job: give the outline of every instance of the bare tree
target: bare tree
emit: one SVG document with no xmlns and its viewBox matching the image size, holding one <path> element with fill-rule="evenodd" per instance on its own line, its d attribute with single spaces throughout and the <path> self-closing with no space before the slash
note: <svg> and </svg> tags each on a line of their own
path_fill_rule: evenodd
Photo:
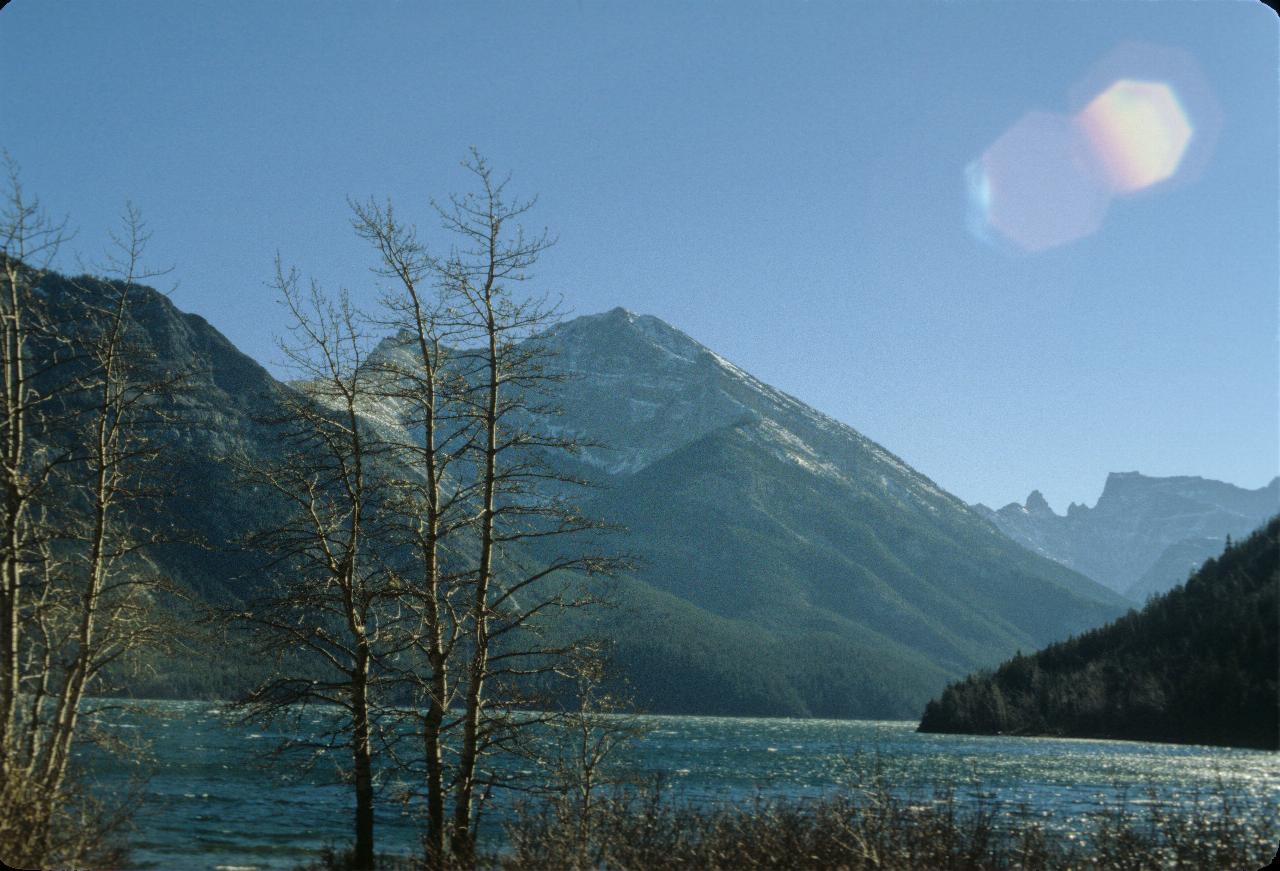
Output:
<svg viewBox="0 0 1280 871">
<path fill-rule="evenodd" d="M 49 823 L 33 807 L 40 793 L 33 761 L 45 736 L 20 716 L 19 704 L 24 692 L 31 692 L 39 712 L 48 685 L 55 638 L 47 603 L 52 587 L 47 581 L 52 568 L 41 502 L 56 464 L 31 438 L 45 399 L 33 383 L 41 361 L 33 358 L 33 341 L 49 335 L 48 315 L 37 288 L 66 237 L 65 223 L 50 222 L 36 199 L 25 196 L 15 164 L 5 156 L 9 183 L 1 222 L 4 290 L 0 306 L 0 365 L 3 369 L 0 482 L 3 499 L 3 546 L 0 550 L 0 822 L 0 840 L 7 859 L 20 861 L 35 856 L 49 837 Z M 23 634 L 33 608 L 41 617 L 32 625 L 36 651 Z"/>
<path fill-rule="evenodd" d="M 0 750 L 0 780 L 8 781 L 16 758 L 14 747 L 18 732 L 17 709 L 24 682 L 21 662 L 25 576 L 39 560 L 40 541 L 34 516 L 38 497 L 48 483 L 53 466 L 32 443 L 29 431 L 43 399 L 34 388 L 32 369 L 40 364 L 31 358 L 33 334 L 47 334 L 47 315 L 36 289 L 66 236 L 65 223 L 50 222 L 35 199 L 25 196 L 16 165 L 5 156 L 9 182 L 1 224 L 4 290 L 0 313 L 0 365 L 3 369 L 2 421 L 3 461 L 0 465 L 0 487 L 3 491 L 4 541 L 0 556 Z"/>
<path fill-rule="evenodd" d="M 423 787 L 427 807 L 425 845 L 429 868 L 440 868 L 447 860 L 448 826 L 445 807 L 448 788 L 445 754 L 450 710 L 457 697 L 452 665 L 462 629 L 459 598 L 465 573 L 456 570 L 457 559 L 450 560 L 450 545 L 469 524 L 470 476 L 455 474 L 455 463 L 465 458 L 474 439 L 475 427 L 455 402 L 465 387 L 452 369 L 451 345 L 466 338 L 442 309 L 433 283 L 433 263 L 413 228 L 399 222 L 391 205 L 372 202 L 351 204 L 354 229 L 376 248 L 380 259 L 373 272 L 392 283 L 383 293 L 380 326 L 391 331 L 378 358 L 369 364 L 378 376 L 378 398 L 397 409 L 407 433 L 394 445 L 400 473 L 389 501 L 394 538 L 404 556 L 397 561 L 398 601 L 414 619 L 402 623 L 406 631 L 399 661 L 386 663 L 398 684 L 410 687 L 403 716 L 416 721 L 413 730 L 420 737 Z M 400 766 L 413 773 L 412 755 L 398 754 Z"/>
<path fill-rule="evenodd" d="M 562 841 L 572 869 L 600 868 L 605 862 L 599 846 L 608 839 L 600 829 L 607 824 L 609 792 L 618 789 L 631 780 L 613 768 L 622 750 L 647 731 L 631 714 L 632 704 L 630 699 L 608 691 L 605 687 L 607 658 L 604 645 L 598 648 L 585 645 L 566 662 L 566 671 L 573 683 L 570 703 L 554 721 L 547 737 L 550 776 L 547 789 L 551 797 L 551 810 L 558 836 L 549 839 Z"/>
<path fill-rule="evenodd" d="M 620 561 L 591 553 L 583 537 L 605 528 L 578 511 L 566 497 L 581 482 L 556 470 L 554 455 L 580 450 L 577 438 L 556 434 L 554 390 L 564 377 L 551 368 L 542 332 L 554 326 L 558 313 L 542 299 L 518 296 L 515 289 L 550 242 L 546 235 L 527 238 L 516 224 L 533 202 L 507 203 L 487 164 L 475 152 L 465 165 L 477 180 L 477 191 L 433 206 L 453 246 L 440 253 L 430 252 L 413 227 L 400 221 L 390 203 L 352 203 L 354 227 L 379 253 L 375 273 L 387 280 L 380 325 L 393 333 L 375 362 L 383 407 L 395 408 L 409 431 L 397 447 L 397 465 L 404 471 L 389 507 L 397 519 L 397 603 L 416 617 L 400 648 L 413 652 L 394 667 L 396 681 L 412 686 L 410 713 L 423 750 L 419 765 L 399 754 L 397 763 L 424 778 L 428 867 L 474 863 L 477 814 L 493 788 L 515 786 L 485 762 L 494 752 L 522 752 L 535 745 L 520 735 L 547 720 L 521 711 L 546 698 L 547 678 L 561 672 L 580 645 L 557 619 L 563 611 L 595 603 L 600 597 L 586 576 L 612 571 Z"/>
<path fill-rule="evenodd" d="M 252 534 L 250 544 L 270 557 L 265 591 L 234 616 L 253 630 L 259 652 L 276 660 L 275 673 L 251 692 L 245 702 L 249 716 L 261 718 L 296 717 L 316 706 L 340 712 L 329 731 L 315 740 L 324 748 L 343 747 L 349 752 L 355 801 L 353 868 L 363 871 L 374 867 L 374 835 L 376 696 L 380 682 L 375 666 L 389 629 L 380 622 L 391 593 L 377 550 L 384 494 L 376 482 L 374 465 L 384 446 L 363 414 L 371 386 L 358 319 L 345 293 L 332 300 L 314 283 L 304 292 L 294 271 L 286 272 L 277 264 L 275 287 L 293 319 L 291 340 L 280 345 L 302 379 L 283 398 L 283 412 L 274 423 L 284 448 L 278 463 L 241 464 L 245 482 L 264 487 L 286 506 L 282 521 Z"/>
<path fill-rule="evenodd" d="M 179 387 L 183 373 L 162 372 L 131 337 L 139 282 L 155 275 L 139 267 L 148 236 L 137 211 L 129 207 L 104 280 L 53 281 L 46 268 L 65 235 L 23 193 L 11 164 L 9 196 L 3 219 L 4 335 L 3 465 L 0 476 L 5 505 L 5 541 L 0 557 L 4 655 L 0 667 L 0 843 L 8 859 L 34 864 L 81 859 L 101 847 L 102 830 L 66 824 L 88 797 L 78 793 L 70 779 L 72 751 L 83 735 L 82 706 L 111 666 L 143 648 L 163 645 L 172 635 L 156 603 L 174 590 L 145 557 L 145 549 L 161 540 L 144 522 L 157 493 L 153 476 L 159 452 L 149 433 L 169 421 L 157 397 Z"/>
<path fill-rule="evenodd" d="M 619 561 L 591 553 L 582 538 L 605 528 L 578 511 L 567 497 L 579 481 L 555 470 L 554 455 L 580 449 L 575 437 L 555 434 L 553 390 L 563 377 L 548 367 L 542 332 L 556 323 L 555 308 L 512 291 L 549 243 L 545 235 L 527 240 L 515 223 L 532 203 L 507 204 L 485 161 L 475 156 L 466 164 L 478 180 L 478 193 L 454 198 L 436 212 L 459 245 L 442 256 L 429 252 L 414 228 L 400 222 L 390 204 L 352 203 L 354 229 L 377 250 L 375 272 L 385 283 L 379 317 L 361 316 L 344 297 L 331 302 L 315 286 L 302 293 L 295 274 L 278 270 L 277 287 L 294 317 L 296 342 L 284 348 L 302 376 L 280 422 L 287 450 L 278 463 L 245 470 L 248 479 L 270 489 L 291 507 L 286 519 L 254 537 L 273 562 L 271 591 L 238 615 L 258 629 L 259 649 L 277 656 L 279 672 L 249 697 L 250 711 L 260 716 L 297 712 L 312 702 L 335 706 L 343 712 L 323 744 L 351 750 L 357 797 L 355 867 L 372 864 L 372 773 L 383 762 L 414 779 L 409 792 L 426 802 L 425 850 L 429 868 L 475 864 L 476 817 L 493 789 L 513 785 L 488 763 L 494 755 L 532 745 L 520 736 L 548 717 L 526 713 L 581 647 L 557 616 L 600 600 L 592 575 L 613 571 Z M 365 353 L 360 330 L 369 324 L 392 333 L 373 353 Z"/>
<path fill-rule="evenodd" d="M 72 346 L 78 350 L 76 396 L 72 400 L 80 426 L 61 469 L 70 504 L 66 522 L 55 527 L 54 547 L 61 545 L 70 587 L 66 594 L 75 629 L 61 638 L 61 690 L 56 694 L 46 776 L 50 790 L 65 777 L 82 701 L 96 679 L 121 658 L 140 649 L 164 647 L 173 635 L 156 598 L 176 596 L 177 590 L 145 558 L 145 550 L 167 541 L 167 534 L 148 527 L 149 511 L 164 492 L 155 468 L 161 452 L 151 433 L 175 421 L 158 400 L 180 389 L 186 373 L 158 368 L 150 353 L 131 340 L 131 316 L 141 282 L 163 273 L 139 271 L 149 235 L 136 208 L 126 207 L 123 236 L 113 236 L 115 250 L 106 271 L 109 281 L 78 285 L 84 319 L 70 330 Z"/>
<path fill-rule="evenodd" d="M 550 631 L 552 622 L 565 611 L 599 603 L 599 591 L 584 579 L 615 572 L 621 560 L 594 552 L 588 537 L 608 527 L 584 515 L 567 495 L 587 482 L 556 470 L 555 456 L 576 454 L 584 445 L 575 435 L 559 433 L 550 423 L 559 412 L 553 391 L 566 378 L 552 367 L 545 333 L 559 321 L 558 310 L 543 297 L 519 294 L 517 288 L 552 241 L 545 232 L 527 237 L 519 222 L 535 202 L 507 199 L 506 180 L 496 179 L 486 161 L 473 151 L 465 166 L 476 180 L 477 190 L 435 206 L 443 227 L 458 242 L 448 255 L 430 260 L 453 326 L 475 342 L 457 357 L 465 388 L 459 400 L 477 429 L 471 448 L 476 497 L 469 599 L 466 615 L 461 722 L 454 803 L 452 848 L 455 859 L 465 865 L 474 864 L 476 807 L 498 781 L 481 765 L 485 756 L 511 742 L 514 731 L 537 723 L 538 718 L 513 714 L 533 701 L 530 691 L 545 677 L 559 673 L 581 644 L 563 631 Z"/>
</svg>

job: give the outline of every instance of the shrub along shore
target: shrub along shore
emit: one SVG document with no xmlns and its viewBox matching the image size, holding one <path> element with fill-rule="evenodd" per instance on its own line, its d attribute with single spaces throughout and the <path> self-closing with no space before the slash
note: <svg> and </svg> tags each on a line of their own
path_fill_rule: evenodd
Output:
<svg viewBox="0 0 1280 871">
<path fill-rule="evenodd" d="M 1265 866 L 1276 853 L 1280 800 L 1264 809 L 1246 809 L 1226 784 L 1190 798 L 1189 804 L 1173 809 L 1158 801 L 1154 792 L 1119 797 L 1090 814 L 1083 826 L 1061 827 L 1026 806 L 962 798 L 952 786 L 906 796 L 876 775 L 865 787 L 815 801 L 765 801 L 711 808 L 695 806 L 660 788 L 615 790 L 603 795 L 567 794 L 525 804 L 506 829 L 507 849 L 480 857 L 480 866 L 500 871 L 612 869 L 616 871 L 737 871 L 741 869 L 834 869 L 892 871 L 1092 871 L 1119 869 L 1126 871 L 1238 871 Z M 346 856 L 328 851 L 319 861 L 298 871 L 332 871 L 346 868 Z M 378 867 L 387 871 L 419 871 L 423 866 L 407 857 L 384 857 Z"/>
</svg>

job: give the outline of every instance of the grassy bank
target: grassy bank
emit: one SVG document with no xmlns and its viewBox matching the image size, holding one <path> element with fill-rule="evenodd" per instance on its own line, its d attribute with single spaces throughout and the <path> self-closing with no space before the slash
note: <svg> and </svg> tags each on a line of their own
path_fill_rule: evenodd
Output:
<svg viewBox="0 0 1280 871">
<path fill-rule="evenodd" d="M 1244 814 L 1225 787 L 1195 799 L 1190 808 L 1168 809 L 1142 795 L 1137 802 L 1120 800 L 1092 814 L 1081 831 L 1065 831 L 1019 807 L 960 801 L 952 789 L 941 789 L 926 796 L 903 797 L 879 781 L 870 786 L 838 797 L 809 802 L 759 802 L 746 806 L 700 809 L 655 794 L 619 794 L 603 799 L 584 815 L 580 803 L 560 802 L 528 807 L 508 830 L 512 850 L 492 863 L 503 869 L 710 869 L 939 869 L 1024 869 L 1030 871 L 1117 869 L 1132 871 L 1179 869 L 1254 869 L 1267 864 L 1276 851 L 1280 805 L 1252 815 Z"/>
<path fill-rule="evenodd" d="M 740 869 L 890 871 L 1243 871 L 1265 866 L 1275 854 L 1280 831 L 1280 800 L 1250 813 L 1238 804 L 1227 784 L 1193 797 L 1175 809 L 1160 804 L 1153 792 L 1121 797 L 1089 814 L 1083 825 L 1064 826 L 1023 806 L 961 799 L 952 787 L 906 796 L 878 777 L 865 786 L 834 797 L 808 801 L 757 801 L 744 805 L 709 808 L 684 801 L 663 788 L 621 790 L 585 798 L 579 793 L 524 804 L 514 820 L 505 826 L 508 847 L 481 860 L 481 867 L 501 871 L 585 871 L 590 868 L 617 871 L 736 871 Z M 349 867 L 341 854 L 329 851 L 318 862 L 298 871 L 335 871 Z M 384 871 L 422 871 L 423 866 L 408 857 L 385 857 L 378 867 Z"/>
</svg>

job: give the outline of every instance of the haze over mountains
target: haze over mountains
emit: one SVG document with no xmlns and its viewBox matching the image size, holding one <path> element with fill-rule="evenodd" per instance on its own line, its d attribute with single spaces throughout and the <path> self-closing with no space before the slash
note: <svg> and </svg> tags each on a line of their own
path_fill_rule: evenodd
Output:
<svg viewBox="0 0 1280 871">
<path fill-rule="evenodd" d="M 1087 576 L 1139 603 L 1182 582 L 1203 563 L 1220 552 L 1227 536 L 1241 540 L 1280 511 L 1280 477 L 1255 491 L 1200 477 L 1149 477 L 1136 472 L 1110 473 L 1098 502 L 1091 508 L 1073 502 L 1065 516 L 1054 513 L 1038 490 L 1031 493 L 1024 504 L 1011 503 L 996 511 L 979 504 L 974 508 L 1016 541 Z"/>
<path fill-rule="evenodd" d="M 602 613 L 600 629 L 617 641 L 616 659 L 642 706 L 654 711 L 801 716 L 914 716 L 947 680 L 1102 623 L 1124 611 L 1125 600 L 1088 578 L 1014 543 L 970 507 L 858 432 L 759 381 L 663 321 L 618 309 L 565 322 L 542 338 L 571 377 L 558 398 L 566 414 L 555 424 L 609 446 L 585 451 L 576 468 L 602 484 L 586 505 L 589 512 L 628 527 L 617 546 L 640 557 L 640 567 L 618 583 L 618 607 Z M 206 600 L 236 600 L 256 583 L 258 561 L 238 549 L 239 540 L 274 510 L 264 494 L 241 491 L 228 460 L 270 457 L 277 450 L 261 420 L 278 412 L 285 385 L 239 351 L 199 316 L 181 313 L 164 296 L 147 291 L 135 313 L 139 341 L 168 365 L 192 370 L 191 388 L 172 400 L 186 425 L 165 434 L 178 492 L 167 504 L 168 523 L 199 534 L 212 549 L 172 545 L 152 557 Z M 172 673 L 154 685 L 167 692 L 226 692 L 240 664 L 231 660 L 217 684 Z M 381 425 L 397 425 L 395 407 L 369 408 Z M 65 282 L 55 275 L 46 282 L 51 296 L 72 294 Z"/>
</svg>

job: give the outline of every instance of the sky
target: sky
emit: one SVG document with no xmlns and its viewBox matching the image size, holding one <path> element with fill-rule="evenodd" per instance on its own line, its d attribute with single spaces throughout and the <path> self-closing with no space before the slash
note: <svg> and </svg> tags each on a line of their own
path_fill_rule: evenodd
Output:
<svg viewBox="0 0 1280 871">
<path fill-rule="evenodd" d="M 303 3 L 14 0 L 0 12 L 0 144 L 20 166 L 25 187 L 80 231 L 63 255 L 63 269 L 96 262 L 127 200 L 140 207 L 153 233 L 148 262 L 173 269 L 162 288 L 277 373 L 285 316 L 267 286 L 275 253 L 331 288 L 347 287 L 359 302 L 376 298 L 369 251 L 351 232 L 346 198 L 386 198 L 436 240 L 429 200 L 468 186 L 459 164 L 473 145 L 538 204 L 528 221 L 560 239 L 538 265 L 536 285 L 582 315 L 620 306 L 662 318 L 755 375 L 868 435 L 962 498 L 999 506 L 1039 488 L 1054 508 L 1096 501 L 1108 471 L 1198 475 L 1259 488 L 1280 471 L 1278 19 L 1256 2 L 713 2 Z M 1107 61 L 1137 45 L 1139 87 L 1170 86 L 1191 142 L 1140 106 L 1127 134 L 1175 169 L 1159 182 L 1089 200 L 1092 225 L 1062 230 L 1086 181 L 1040 185 L 1056 152 L 1027 129 L 1069 131 L 1117 71 Z M 1011 233 L 1047 221 L 1032 250 L 980 223 L 999 214 Z M 988 174 L 986 194 L 976 193 L 974 167 Z"/>
</svg>

